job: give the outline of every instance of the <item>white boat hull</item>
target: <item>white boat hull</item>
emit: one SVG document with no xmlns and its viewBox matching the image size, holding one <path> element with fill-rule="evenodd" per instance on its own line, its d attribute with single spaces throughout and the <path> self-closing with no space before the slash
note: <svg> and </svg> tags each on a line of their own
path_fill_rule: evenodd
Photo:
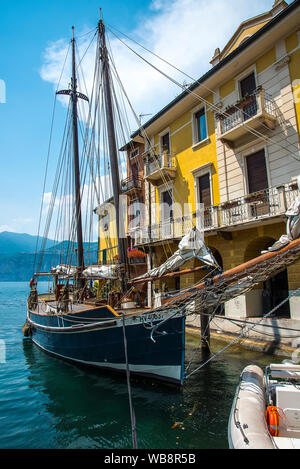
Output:
<svg viewBox="0 0 300 469">
<path fill-rule="evenodd" d="M 266 405 L 264 379 L 263 371 L 257 365 L 249 365 L 242 372 L 233 403 L 228 425 L 228 440 L 230 449 L 276 449 L 268 430 L 265 418 L 265 411 Z"/>
</svg>

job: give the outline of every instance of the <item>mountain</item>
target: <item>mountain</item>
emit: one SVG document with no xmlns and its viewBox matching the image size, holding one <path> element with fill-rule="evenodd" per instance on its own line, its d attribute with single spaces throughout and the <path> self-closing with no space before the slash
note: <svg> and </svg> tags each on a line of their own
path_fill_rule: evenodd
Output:
<svg viewBox="0 0 300 469">
<path fill-rule="evenodd" d="M 25 233 L 21 233 L 9 232 L 5 231 L 0 233 L 0 255 L 8 256 L 19 253 L 35 252 L 36 250 L 38 236 L 33 236 Z M 55 241 L 45 238 L 39 237 L 39 246 L 42 242 L 46 241 L 46 245 L 48 248 L 52 247 L 55 243 Z"/>
<path fill-rule="evenodd" d="M 9 232 L 4 232 L 0 234 L 0 281 L 29 281 L 32 276 L 35 262 L 38 258 L 38 254 L 35 253 L 36 247 L 37 237 L 26 234 L 13 233 Z M 52 240 L 44 238 L 46 242 L 46 246 L 40 270 L 45 272 L 49 272 L 51 267 L 55 266 L 61 262 L 61 253 L 66 252 L 68 242 L 64 241 L 57 243 Z M 89 257 L 89 263 L 97 263 L 97 254 L 98 242 L 93 243 L 84 243 L 85 255 L 85 262 Z M 41 237 L 39 240 L 39 247 L 41 244 Z"/>
</svg>

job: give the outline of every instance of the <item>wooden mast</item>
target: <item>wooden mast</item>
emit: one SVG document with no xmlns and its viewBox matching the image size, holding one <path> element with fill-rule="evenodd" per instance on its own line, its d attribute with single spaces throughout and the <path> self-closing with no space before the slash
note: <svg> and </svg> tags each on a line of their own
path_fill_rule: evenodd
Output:
<svg viewBox="0 0 300 469">
<path fill-rule="evenodd" d="M 72 111 L 73 144 L 74 175 L 75 189 L 75 208 L 77 239 L 77 265 L 81 272 L 84 267 L 84 259 L 83 244 L 82 227 L 81 204 L 80 170 L 79 165 L 79 156 L 78 133 L 78 126 L 77 103 L 78 99 L 77 94 L 76 63 L 75 56 L 75 48 L 74 27 L 72 27 L 72 68 L 71 89 Z"/>
<path fill-rule="evenodd" d="M 116 217 L 116 223 L 118 242 L 119 263 L 126 266 L 126 249 L 125 238 L 121 236 L 120 221 L 120 200 L 121 189 L 119 176 L 118 157 L 115 130 L 112 103 L 112 98 L 110 82 L 109 61 L 106 45 L 105 36 L 105 27 L 101 18 L 98 24 L 98 29 L 100 41 L 101 55 L 103 78 L 103 85 L 105 102 L 107 131 L 108 139 L 110 163 L 111 168 L 114 202 Z M 122 286 L 123 293 L 127 290 L 125 272 L 121 272 Z"/>
<path fill-rule="evenodd" d="M 72 125 L 73 147 L 74 178 L 75 188 L 75 209 L 77 241 L 77 265 L 79 269 L 79 286 L 83 287 L 83 282 L 80 275 L 84 267 L 84 255 L 83 242 L 82 227 L 81 204 L 81 193 L 80 174 L 79 155 L 78 132 L 78 117 L 77 106 L 78 98 L 88 101 L 87 96 L 77 91 L 76 65 L 75 54 L 75 48 L 74 27 L 72 27 L 72 37 L 71 41 L 72 47 L 72 66 L 71 89 L 57 91 L 56 94 L 70 95 L 72 105 Z"/>
</svg>

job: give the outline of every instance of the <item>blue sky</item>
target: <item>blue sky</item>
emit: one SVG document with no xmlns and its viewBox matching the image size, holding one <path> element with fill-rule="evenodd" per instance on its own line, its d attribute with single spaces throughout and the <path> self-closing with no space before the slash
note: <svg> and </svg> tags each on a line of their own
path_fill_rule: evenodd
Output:
<svg viewBox="0 0 300 469">
<path fill-rule="evenodd" d="M 209 62 L 216 47 L 223 47 L 242 20 L 271 9 L 274 0 L 213 0 L 209 1 L 199 0 L 131 0 L 123 1 L 115 0 L 89 1 L 25 0 L 0 0 L 1 11 L 0 22 L 0 79 L 6 84 L 6 103 L 0 103 L 0 155 L 1 161 L 0 184 L 0 231 L 12 231 L 36 234 L 42 193 L 44 172 L 48 146 L 54 96 L 57 79 L 60 73 L 55 53 L 67 45 L 71 35 L 71 26 L 75 26 L 78 35 L 96 27 L 99 17 L 99 5 L 102 9 L 104 21 L 132 37 L 193 76 L 198 78 L 210 68 Z M 112 38 L 112 43 L 116 48 L 116 55 L 121 65 L 121 76 L 129 87 L 129 95 L 136 107 L 136 113 L 155 113 L 181 92 L 144 64 L 137 64 L 135 59 L 131 62 L 127 51 L 123 53 L 121 46 Z M 59 102 L 57 123 L 63 124 L 65 107 Z M 53 138 L 59 140 L 59 131 L 55 130 Z M 184 83 L 184 75 L 179 80 Z"/>
</svg>

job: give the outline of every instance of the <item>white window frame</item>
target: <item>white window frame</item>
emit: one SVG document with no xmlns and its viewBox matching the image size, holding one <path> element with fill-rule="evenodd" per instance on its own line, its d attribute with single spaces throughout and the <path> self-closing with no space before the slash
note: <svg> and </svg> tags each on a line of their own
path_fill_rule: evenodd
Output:
<svg viewBox="0 0 300 469">
<path fill-rule="evenodd" d="M 159 186 L 158 187 L 159 204 L 158 209 L 157 220 L 159 220 L 159 222 L 162 222 L 160 208 L 163 202 L 162 200 L 162 196 L 163 192 L 171 192 L 172 201 L 172 205 L 174 205 L 174 189 L 173 184 L 170 184 L 168 188 L 166 184 L 163 184 Z M 173 217 L 174 215 L 174 206 L 173 208 Z"/>
<path fill-rule="evenodd" d="M 212 205 L 213 205 L 213 193 L 212 174 L 213 163 L 209 162 L 199 167 L 192 170 L 191 171 L 193 175 L 194 179 L 195 200 L 196 206 L 200 203 L 200 198 L 198 181 L 199 177 L 206 175 L 204 174 L 209 174 L 210 188 L 210 193 Z"/>
<path fill-rule="evenodd" d="M 161 156 L 163 152 L 162 143 L 162 138 L 167 134 L 169 134 L 169 151 L 171 155 L 171 135 L 170 128 L 168 127 L 158 134 L 159 140 L 158 146 L 159 148 L 159 153 Z"/>
<path fill-rule="evenodd" d="M 253 65 L 249 67 L 237 76 L 235 78 L 235 87 L 237 99 L 240 99 L 241 97 L 240 81 L 242 80 L 252 73 L 254 73 L 256 88 L 259 86 L 258 79 L 258 77 L 256 67 L 257 66 Z"/>
<path fill-rule="evenodd" d="M 212 172 L 213 166 L 213 162 L 209 162 L 207 163 L 202 165 L 192 170 L 191 171 L 193 175 L 194 179 L 195 202 L 196 224 L 197 228 L 200 229 L 202 224 L 201 221 L 197 215 L 197 212 L 198 206 L 201 202 L 200 203 L 199 183 L 198 181 L 199 177 L 206 175 L 204 174 L 209 174 L 210 192 L 211 201 L 211 205 L 215 204 L 214 203 L 213 195 Z"/>
</svg>

